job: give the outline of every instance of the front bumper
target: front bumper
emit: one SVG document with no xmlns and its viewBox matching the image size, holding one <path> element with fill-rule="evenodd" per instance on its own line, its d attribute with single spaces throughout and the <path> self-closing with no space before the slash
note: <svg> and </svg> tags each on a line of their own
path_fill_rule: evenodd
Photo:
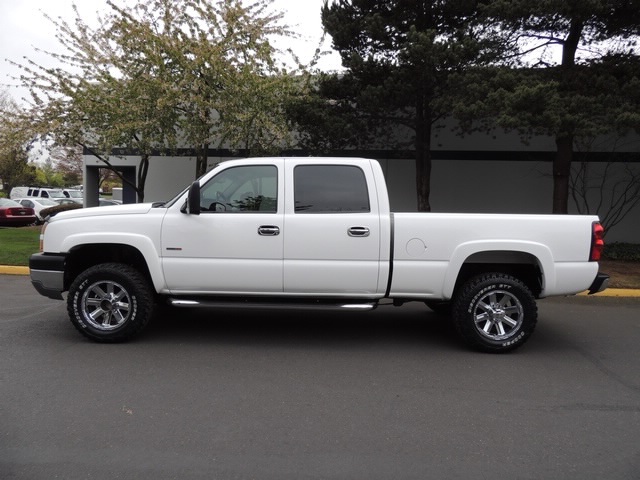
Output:
<svg viewBox="0 0 640 480">
<path fill-rule="evenodd" d="M 589 289 L 588 293 L 589 295 L 594 294 L 600 292 L 604 290 L 608 287 L 609 281 L 609 275 L 602 273 L 598 273 L 592 284 Z"/>
<path fill-rule="evenodd" d="M 41 254 L 30 255 L 29 264 L 31 281 L 35 289 L 43 296 L 53 299 L 62 300 L 62 293 L 64 290 L 64 276 L 66 255 L 62 254 Z"/>
</svg>

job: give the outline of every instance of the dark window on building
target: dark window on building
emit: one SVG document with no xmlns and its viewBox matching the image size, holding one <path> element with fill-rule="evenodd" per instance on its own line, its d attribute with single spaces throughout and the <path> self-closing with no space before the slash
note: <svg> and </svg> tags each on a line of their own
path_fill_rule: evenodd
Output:
<svg viewBox="0 0 640 480">
<path fill-rule="evenodd" d="M 346 165 L 300 165 L 295 168 L 294 177 L 295 212 L 300 213 L 361 213 L 370 211 L 370 206 L 366 180 L 363 171 L 358 167 Z"/>
</svg>

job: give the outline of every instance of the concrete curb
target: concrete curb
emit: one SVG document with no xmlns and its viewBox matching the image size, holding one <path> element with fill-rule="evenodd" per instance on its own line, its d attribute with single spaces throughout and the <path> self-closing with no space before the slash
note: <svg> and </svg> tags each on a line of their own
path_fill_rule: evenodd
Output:
<svg viewBox="0 0 640 480">
<path fill-rule="evenodd" d="M 15 275 L 29 275 L 29 267 L 21 266 L 4 266 L 0 265 L 0 274 Z"/>
<path fill-rule="evenodd" d="M 604 297 L 640 297 L 640 289 L 629 289 L 609 288 L 602 292 L 596 294 L 593 296 Z M 13 275 L 29 275 L 29 268 L 24 266 L 4 266 L 0 265 L 0 274 Z M 586 291 L 577 295 L 583 296 L 587 296 Z"/>
</svg>

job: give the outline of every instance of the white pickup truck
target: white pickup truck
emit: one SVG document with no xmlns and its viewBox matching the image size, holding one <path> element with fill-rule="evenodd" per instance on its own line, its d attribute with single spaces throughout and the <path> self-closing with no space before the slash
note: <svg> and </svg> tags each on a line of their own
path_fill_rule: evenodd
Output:
<svg viewBox="0 0 640 480">
<path fill-rule="evenodd" d="M 461 337 L 475 349 L 502 353 L 522 345 L 533 332 L 537 319 L 536 298 L 604 290 L 609 277 L 598 273 L 598 262 L 603 245 L 603 230 L 595 216 L 404 213 L 391 213 L 382 169 L 376 160 L 345 158 L 257 158 L 223 162 L 167 203 L 126 205 L 75 210 L 58 214 L 45 223 L 42 234 L 42 252 L 30 257 L 31 281 L 40 294 L 61 300 L 66 290 L 69 319 L 82 334 L 96 341 L 109 342 L 127 340 L 145 328 L 159 300 L 177 307 L 224 305 L 271 307 L 372 309 L 382 302 L 397 305 L 416 300 L 450 314 Z"/>
</svg>

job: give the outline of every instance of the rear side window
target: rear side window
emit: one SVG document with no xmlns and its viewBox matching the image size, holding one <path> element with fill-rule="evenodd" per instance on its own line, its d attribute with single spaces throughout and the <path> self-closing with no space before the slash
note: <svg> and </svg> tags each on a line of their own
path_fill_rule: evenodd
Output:
<svg viewBox="0 0 640 480">
<path fill-rule="evenodd" d="M 370 205 L 366 181 L 364 173 L 360 168 L 349 165 L 298 165 L 294 171 L 294 179 L 295 213 L 361 213 L 370 211 Z"/>
</svg>

